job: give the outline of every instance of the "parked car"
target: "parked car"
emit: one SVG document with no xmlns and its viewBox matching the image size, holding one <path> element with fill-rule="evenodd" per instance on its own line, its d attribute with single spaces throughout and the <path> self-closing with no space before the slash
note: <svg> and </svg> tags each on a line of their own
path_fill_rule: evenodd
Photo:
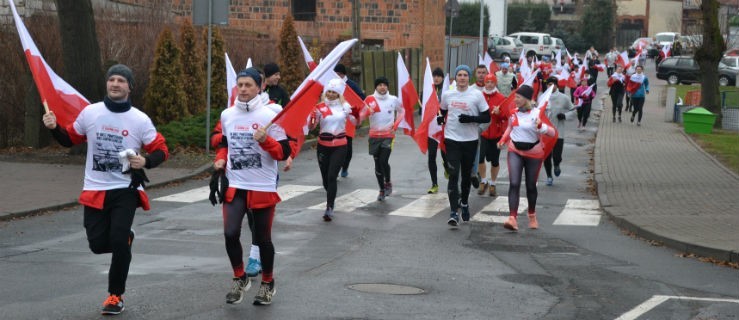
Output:
<svg viewBox="0 0 739 320">
<path fill-rule="evenodd" d="M 664 59 L 657 68 L 656 78 L 666 80 L 669 84 L 673 85 L 681 83 L 685 84 L 698 82 L 701 81 L 701 74 L 699 66 L 692 57 L 686 56 L 677 56 Z M 735 83 L 738 70 L 735 70 L 722 63 L 719 63 L 719 85 L 731 85 Z"/>
<path fill-rule="evenodd" d="M 721 63 L 725 65 L 726 67 L 739 71 L 739 56 L 725 56 L 721 59 Z"/>
<path fill-rule="evenodd" d="M 519 32 L 508 35 L 510 37 L 515 38 L 523 43 L 523 49 L 526 55 L 532 54 L 536 54 L 540 58 L 546 55 L 550 55 L 552 51 L 552 47 L 553 43 L 552 38 L 549 34 L 545 33 L 523 32 Z"/>
<path fill-rule="evenodd" d="M 680 40 L 680 36 L 681 37 L 680 33 L 672 32 L 660 32 L 655 35 L 655 40 L 654 42 L 658 49 L 665 45 L 672 45 L 675 41 Z"/>
<path fill-rule="evenodd" d="M 552 49 L 552 57 L 556 56 L 557 52 L 561 50 L 563 56 L 566 56 L 566 47 L 562 39 L 554 37 L 552 37 L 553 44 Z"/>
<path fill-rule="evenodd" d="M 488 52 L 491 57 L 496 60 L 502 60 L 506 57 L 511 57 L 514 59 L 518 57 L 523 49 L 523 43 L 517 39 L 511 37 L 505 36 L 491 36 L 488 42 Z"/>
<path fill-rule="evenodd" d="M 723 54 L 726 56 L 739 56 L 739 48 L 733 48 L 728 50 Z"/>
</svg>

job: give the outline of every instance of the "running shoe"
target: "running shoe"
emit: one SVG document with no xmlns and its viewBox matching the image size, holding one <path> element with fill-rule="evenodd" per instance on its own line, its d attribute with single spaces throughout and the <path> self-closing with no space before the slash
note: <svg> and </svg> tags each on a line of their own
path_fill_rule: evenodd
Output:
<svg viewBox="0 0 739 320">
<path fill-rule="evenodd" d="M 459 215 L 455 212 L 451 212 L 450 215 L 450 217 L 447 223 L 451 226 L 453 227 L 457 227 L 459 225 L 460 221 Z"/>
<path fill-rule="evenodd" d="M 559 165 L 555 165 L 554 168 L 554 172 L 555 176 L 559 177 L 561 173 L 561 170 Z"/>
<path fill-rule="evenodd" d="M 436 185 L 432 185 L 432 187 L 428 189 L 427 193 L 430 194 L 434 194 L 438 193 L 438 189 L 439 189 L 438 185 L 434 184 Z"/>
<path fill-rule="evenodd" d="M 259 289 L 257 294 L 254 299 L 253 304 L 256 305 L 267 305 L 271 304 L 273 296 L 276 295 L 276 285 L 274 280 L 271 282 L 266 282 L 262 281 Z"/>
<path fill-rule="evenodd" d="M 553 184 L 553 179 L 552 177 L 548 177 L 546 183 L 547 186 L 552 186 Z"/>
<path fill-rule="evenodd" d="M 504 228 L 514 231 L 516 231 L 518 230 L 517 221 L 516 217 L 512 216 L 509 216 L 508 220 L 504 223 Z"/>
<path fill-rule="evenodd" d="M 122 297 L 118 295 L 110 294 L 103 304 L 102 315 L 117 315 L 124 311 L 124 305 Z"/>
<path fill-rule="evenodd" d="M 496 186 L 491 184 L 489 187 L 489 195 L 492 197 L 497 197 Z"/>
<path fill-rule="evenodd" d="M 384 190 L 380 190 L 378 195 L 377 197 L 377 201 L 384 201 L 385 199 L 385 192 Z"/>
<path fill-rule="evenodd" d="M 536 213 L 530 213 L 528 214 L 529 224 L 529 228 L 532 229 L 538 229 L 539 225 L 537 220 Z"/>
<path fill-rule="evenodd" d="M 478 189 L 480 186 L 480 177 L 479 173 L 474 173 L 476 174 L 472 175 L 470 181 L 473 188 Z"/>
<path fill-rule="evenodd" d="M 488 186 L 489 185 L 485 182 L 483 182 L 480 185 L 479 189 L 478 187 L 478 195 L 484 195 L 487 190 Z"/>
<path fill-rule="evenodd" d="M 323 220 L 326 222 L 328 222 L 332 221 L 333 217 L 333 208 L 328 207 L 325 212 L 323 216 Z"/>
<path fill-rule="evenodd" d="M 348 177 L 348 170 L 346 169 L 342 169 L 340 174 L 342 178 L 344 178 Z"/>
<path fill-rule="evenodd" d="M 250 278 L 246 276 L 242 278 L 233 278 L 233 282 L 231 291 L 227 294 L 226 298 L 226 302 L 230 304 L 237 304 L 242 302 L 244 292 L 248 290 L 251 286 L 251 282 Z"/>
<path fill-rule="evenodd" d="M 386 182 L 384 186 L 385 186 L 385 191 L 384 193 L 386 197 L 391 195 L 392 193 L 392 183 L 390 182 Z"/>
<path fill-rule="evenodd" d="M 260 273 L 262 272 L 261 262 L 258 260 L 253 258 L 249 258 L 247 264 L 246 273 L 248 277 L 255 277 Z"/>
<path fill-rule="evenodd" d="M 461 209 L 461 213 L 462 221 L 467 222 L 470 220 L 470 216 L 469 205 L 467 204 L 462 204 L 460 205 Z"/>
</svg>

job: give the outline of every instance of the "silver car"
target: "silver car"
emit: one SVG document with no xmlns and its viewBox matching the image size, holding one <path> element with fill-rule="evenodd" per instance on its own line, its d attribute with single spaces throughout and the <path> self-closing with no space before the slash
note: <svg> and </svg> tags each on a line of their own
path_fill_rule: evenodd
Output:
<svg viewBox="0 0 739 320">
<path fill-rule="evenodd" d="M 509 57 L 513 59 L 517 59 L 523 49 L 523 43 L 517 39 L 511 37 L 505 36 L 491 36 L 488 41 L 488 52 L 491 57 L 496 60 L 503 60 L 505 57 Z"/>
</svg>

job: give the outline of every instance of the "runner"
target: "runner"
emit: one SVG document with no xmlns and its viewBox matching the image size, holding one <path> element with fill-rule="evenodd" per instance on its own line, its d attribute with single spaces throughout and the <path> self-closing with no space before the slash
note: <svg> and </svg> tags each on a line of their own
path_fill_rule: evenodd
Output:
<svg viewBox="0 0 739 320">
<path fill-rule="evenodd" d="M 571 115 L 575 108 L 568 96 L 557 90 L 553 90 L 546 110 L 548 118 L 553 120 L 556 131 L 561 133 L 563 129 L 567 118 Z M 546 185 L 553 186 L 552 167 L 552 159 L 554 166 L 554 176 L 559 177 L 561 173 L 560 165 L 562 161 L 562 155 L 564 143 L 564 135 L 560 133 L 551 153 L 545 158 L 544 163 L 545 170 L 547 177 Z M 547 86 L 557 86 L 558 79 L 555 77 L 551 77 L 546 80 Z"/>
<path fill-rule="evenodd" d="M 622 121 L 621 116 L 623 105 L 623 99 L 625 90 L 625 86 L 626 78 L 623 74 L 623 69 L 621 65 L 617 65 L 615 70 L 609 78 L 607 85 L 611 88 L 609 92 L 611 98 L 612 104 L 612 122 L 616 122 L 617 119 L 619 123 Z"/>
<path fill-rule="evenodd" d="M 268 95 L 270 100 L 279 105 L 283 107 L 287 105 L 290 101 L 290 96 L 286 90 L 279 84 L 280 77 L 280 73 L 279 66 L 274 63 L 269 63 L 264 66 L 265 85 L 266 85 L 264 90 Z"/>
<path fill-rule="evenodd" d="M 471 185 L 470 180 L 479 138 L 479 123 L 487 123 L 491 120 L 487 104 L 481 92 L 469 88 L 469 81 L 472 71 L 467 65 L 460 65 L 455 69 L 456 88 L 444 93 L 441 100 L 442 122 L 447 122 L 444 134 L 450 176 L 447 190 L 449 197 L 451 211 L 448 224 L 454 227 L 458 226 L 460 221 L 458 211 L 461 207 L 463 221 L 468 221 L 470 217 L 468 199 Z M 461 178 L 461 194 L 460 191 L 460 176 Z"/>
<path fill-rule="evenodd" d="M 344 101 L 343 95 L 346 85 L 342 79 L 331 79 L 323 90 L 323 101 L 316 106 L 311 123 L 311 129 L 320 124 L 320 129 L 317 150 L 317 158 L 324 188 L 327 192 L 327 207 L 323 216 L 323 221 L 330 222 L 334 216 L 333 212 L 337 190 L 337 178 L 342 165 L 345 161 L 347 149 L 346 128 L 347 120 L 356 123 L 349 104 Z"/>
<path fill-rule="evenodd" d="M 347 77 L 347 71 L 344 65 L 339 63 L 335 66 L 334 71 L 346 84 L 348 87 L 358 95 L 360 99 L 364 100 L 366 97 L 364 93 L 360 87 L 354 81 Z M 347 128 L 346 134 L 347 144 L 347 154 L 344 162 L 341 169 L 340 176 L 344 178 L 348 176 L 348 168 L 352 158 L 353 148 L 352 149 L 354 134 L 355 136 L 355 128 Z M 361 126 L 361 123 L 357 124 Z"/>
<path fill-rule="evenodd" d="M 506 97 L 499 92 L 497 88 L 497 80 L 494 74 L 487 74 L 484 80 L 485 86 L 483 90 L 483 95 L 489 108 L 491 118 L 490 125 L 482 132 L 479 147 L 478 173 L 481 178 L 481 182 L 478 191 L 478 195 L 484 195 L 489 188 L 489 195 L 493 197 L 497 197 L 496 182 L 500 167 L 499 163 L 500 149 L 497 148 L 497 144 L 508 125 L 508 117 L 506 113 L 501 110 L 501 104 Z M 490 178 L 486 179 L 486 161 L 491 162 L 490 173 Z"/>
<path fill-rule="evenodd" d="M 375 92 L 365 100 L 371 113 L 369 120 L 370 129 L 369 134 L 369 154 L 373 156 L 375 167 L 375 174 L 380 189 L 377 200 L 382 201 L 388 196 L 392 195 L 391 169 L 389 163 L 389 158 L 391 153 L 396 131 L 401 121 L 404 117 L 405 112 L 400 101 L 396 96 L 389 94 L 389 80 L 384 77 L 380 77 L 375 80 Z"/>
<path fill-rule="evenodd" d="M 579 122 L 578 127 L 581 131 L 585 129 L 590 114 L 592 102 L 595 96 L 595 92 L 588 85 L 588 81 L 587 77 L 583 77 L 580 82 L 580 86 L 575 90 L 574 95 L 580 101 L 576 104 L 578 107 L 577 113 Z"/>
<path fill-rule="evenodd" d="M 254 305 L 270 305 L 277 288 L 273 276 L 275 250 L 271 238 L 271 231 L 276 205 L 280 200 L 277 192 L 278 168 L 277 162 L 288 158 L 291 152 L 290 145 L 283 129 L 276 125 L 265 128 L 277 113 L 273 108 L 269 107 L 259 95 L 261 88 L 262 79 L 257 69 L 249 68 L 237 73 L 238 96 L 232 108 L 228 108 L 221 113 L 222 136 L 214 163 L 214 169 L 225 174 L 227 188 L 222 188 L 220 196 L 223 206 L 224 232 L 227 253 L 233 270 L 233 287 L 226 297 L 226 302 L 232 304 L 240 303 L 243 299 L 243 295 L 251 285 L 251 281 L 244 270 L 243 252 L 240 240 L 242 222 L 245 215 L 253 228 L 252 232 L 258 246 L 263 269 L 261 285 L 253 301 Z"/>
<path fill-rule="evenodd" d="M 505 144 L 508 149 L 509 188 L 508 197 L 510 216 L 504 224 L 505 229 L 518 231 L 517 219 L 522 176 L 525 169 L 526 181 L 526 195 L 528 202 L 529 229 L 538 229 L 538 222 L 536 216 L 535 208 L 538 194 L 536 184 L 543 157 L 543 146 L 540 142 L 539 136 L 543 134 L 551 136 L 555 135 L 554 129 L 542 123 L 538 108 L 532 109 L 531 100 L 534 89 L 527 85 L 523 85 L 517 90 L 514 102 L 517 108 L 509 118 L 509 125 L 498 145 L 499 149 Z"/>
<path fill-rule="evenodd" d="M 627 87 L 631 93 L 631 99 L 633 110 L 630 121 L 633 122 L 638 113 L 637 126 L 641 126 L 641 123 L 646 94 L 649 94 L 649 82 L 647 77 L 643 73 L 643 66 L 640 65 L 636 67 L 636 73 L 629 78 L 629 83 Z"/>
<path fill-rule="evenodd" d="M 506 57 L 506 59 L 500 66 L 500 70 L 496 72 L 497 86 L 498 91 L 503 95 L 507 96 L 517 87 L 517 83 L 516 76 L 513 72 L 510 72 L 510 58 Z"/>
<path fill-rule="evenodd" d="M 434 194 L 438 192 L 437 168 L 436 159 L 437 150 L 439 149 L 439 142 L 437 137 L 432 136 L 432 132 L 429 130 L 427 157 L 428 155 L 428 167 L 432 182 L 432 186 L 428 189 L 427 193 Z M 444 83 L 444 74 L 442 69 L 437 67 L 433 70 L 432 74 L 435 92 L 439 101 L 441 100 L 441 95 L 443 90 L 443 86 L 448 85 Z M 442 165 L 445 177 L 448 179 L 446 152 L 441 151 Z"/>
<path fill-rule="evenodd" d="M 43 115 L 43 123 L 62 146 L 69 147 L 84 142 L 88 143 L 83 190 L 78 200 L 84 207 L 84 223 L 89 247 L 94 254 L 112 253 L 111 263 L 108 273 L 108 289 L 109 295 L 103 304 L 102 314 L 109 315 L 119 314 L 125 309 L 123 299 L 132 253 L 131 249 L 135 234 L 131 228 L 137 206 L 149 211 L 149 200 L 143 188 L 148 180 L 143 169 L 152 169 L 167 159 L 169 154 L 164 137 L 158 133 L 147 115 L 131 105 L 130 94 L 134 87 L 133 73 L 126 65 L 118 64 L 109 68 L 106 75 L 106 95 L 102 102 L 89 105 L 82 110 L 73 123 L 64 128 L 58 125 L 54 112 L 50 111 Z M 138 153 L 143 148 L 148 155 L 143 156 Z"/>
</svg>

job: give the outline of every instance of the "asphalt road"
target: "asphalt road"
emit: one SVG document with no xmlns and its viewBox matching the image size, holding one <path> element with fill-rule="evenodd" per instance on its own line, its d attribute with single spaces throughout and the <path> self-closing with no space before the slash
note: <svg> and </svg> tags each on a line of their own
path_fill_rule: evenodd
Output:
<svg viewBox="0 0 739 320">
<path fill-rule="evenodd" d="M 126 309 L 119 319 L 605 319 L 739 319 L 739 271 L 679 256 L 677 252 L 636 239 L 620 231 L 595 208 L 577 210 L 577 203 L 593 203 L 590 162 L 598 114 L 597 110 L 587 131 L 578 132 L 573 121 L 565 131 L 564 171 L 552 187 L 544 186 L 544 171 L 540 174 L 538 211 L 541 229 L 529 230 L 523 215 L 520 233 L 506 232 L 498 222 L 506 216 L 507 206 L 497 206 L 490 196 L 470 195 L 473 220 L 454 230 L 447 226 L 446 182 L 440 170 L 441 194 L 429 197 L 425 193 L 430 184 L 425 160 L 408 136 L 398 137 L 391 159 L 394 194 L 384 202 L 373 201 L 377 189 L 365 136 L 357 138 L 349 178 L 340 178 L 336 217 L 330 224 L 321 220 L 324 197 L 314 150 L 303 151 L 290 172 L 282 172 L 279 185 L 290 189 L 291 198 L 279 204 L 272 237 L 277 251 L 275 274 L 278 292 L 271 306 L 254 306 L 249 303 L 257 288 L 253 286 L 242 305 L 227 305 L 224 298 L 230 287 L 231 272 L 224 246 L 220 208 L 211 206 L 204 192 L 185 194 L 181 193 L 208 185 L 206 180 L 194 180 L 150 192 L 153 211 L 139 212 L 133 225 L 137 233 L 125 301 Z M 93 255 L 87 248 L 80 208 L 0 223 L 0 319 L 97 319 L 106 294 L 109 255 Z M 580 213 L 591 225 L 558 222 L 566 212 Z M 507 196 L 507 172 L 502 170 L 499 186 L 500 196 Z M 351 289 L 361 283 L 381 292 L 367 292 Z M 405 289 L 422 293 L 401 295 L 389 289 Z M 155 200 L 165 196 L 178 196 L 182 202 Z M 431 210 L 419 198 L 437 203 Z M 242 236 L 248 246 L 248 229 Z M 380 284 L 404 286 L 389 288 Z"/>
</svg>

